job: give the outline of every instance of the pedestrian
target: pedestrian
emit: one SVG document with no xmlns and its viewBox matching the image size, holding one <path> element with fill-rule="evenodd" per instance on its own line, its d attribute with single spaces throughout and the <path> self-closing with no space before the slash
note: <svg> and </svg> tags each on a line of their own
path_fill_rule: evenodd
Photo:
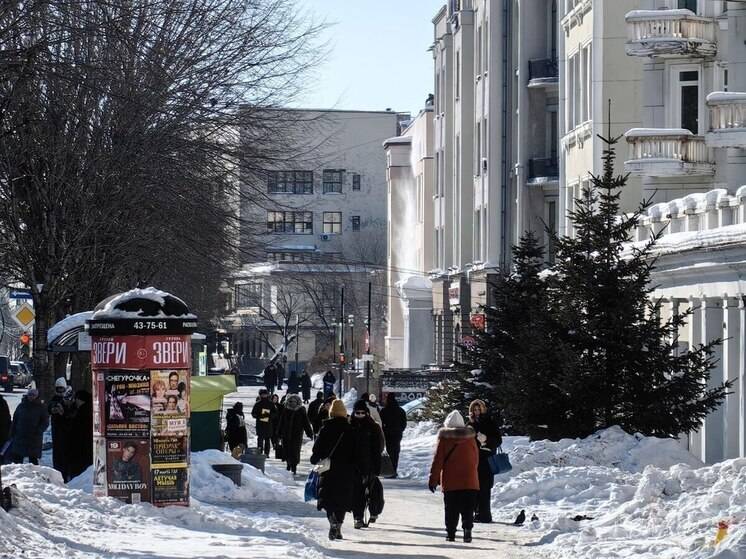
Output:
<svg viewBox="0 0 746 559">
<path fill-rule="evenodd" d="M 49 416 L 46 408 L 40 400 L 38 390 L 30 388 L 14 412 L 11 430 L 11 440 L 10 453 L 11 461 L 15 463 L 23 463 L 24 459 L 28 458 L 30 463 L 38 465 L 38 461 L 41 456 L 42 450 L 43 435 L 49 424 Z"/>
<path fill-rule="evenodd" d="M 275 365 L 276 373 L 277 390 L 281 390 L 285 379 L 285 370 L 284 366 L 282 362 L 278 360 Z"/>
<path fill-rule="evenodd" d="M 299 392 L 300 384 L 300 380 L 298 376 L 296 371 L 292 371 L 288 379 L 287 384 L 287 394 L 296 394 Z"/>
<path fill-rule="evenodd" d="M 333 395 L 323 400 L 322 406 L 321 406 L 313 424 L 314 429 L 315 433 L 319 433 L 324 421 L 328 419 L 330 410 L 333 403 L 337 398 Z"/>
<path fill-rule="evenodd" d="M 324 402 L 324 397 L 322 391 L 318 391 L 316 395 L 316 399 L 311 402 L 308 406 L 308 417 L 313 427 L 314 435 L 318 434 L 318 430 L 316 426 L 316 421 L 321 408 Z"/>
<path fill-rule="evenodd" d="M 300 461 L 300 455 L 304 432 L 309 439 L 313 439 L 313 430 L 309 420 L 305 409 L 299 396 L 291 394 L 287 399 L 280 417 L 279 425 L 278 429 L 282 443 L 286 464 L 286 468 L 294 474 L 297 474 L 297 466 Z"/>
<path fill-rule="evenodd" d="M 8 404 L 4 397 L 0 394 L 0 464 L 4 464 L 4 457 L 6 453 L 4 451 L 5 446 L 10 439 L 10 433 L 12 421 Z"/>
<path fill-rule="evenodd" d="M 442 487 L 444 498 L 447 541 L 454 542 L 460 516 L 463 532 L 464 543 L 472 542 L 473 514 L 479 490 L 478 468 L 479 453 L 473 429 L 465 425 L 463 417 L 458 411 L 452 411 L 447 417 L 442 428 L 438 432 L 437 448 L 431 467 L 428 486 L 433 494 L 438 486 Z"/>
<path fill-rule="evenodd" d="M 69 474 L 71 479 L 78 476 L 84 472 L 87 468 L 93 464 L 93 414 L 92 397 L 91 393 L 85 390 L 78 390 L 75 394 L 75 399 L 76 411 L 72 421 L 72 426 L 70 442 L 71 453 L 69 467 Z"/>
<path fill-rule="evenodd" d="M 231 452 L 241 444 L 244 448 L 248 447 L 247 433 L 246 429 L 245 418 L 243 409 L 244 407 L 242 402 L 238 401 L 226 412 L 226 439 Z"/>
<path fill-rule="evenodd" d="M 300 381 L 301 394 L 302 393 L 303 404 L 307 405 L 309 403 L 310 399 L 312 384 L 311 378 L 307 370 L 304 370 L 301 376 Z"/>
<path fill-rule="evenodd" d="M 74 417 L 76 412 L 76 404 L 72 387 L 68 386 L 64 377 L 59 377 L 55 382 L 55 394 L 51 399 L 48 405 L 48 412 L 51 419 L 53 452 L 53 467 L 61 473 L 65 482 L 70 481 L 70 465 L 72 456 L 74 452 L 72 448 L 72 433 Z"/>
<path fill-rule="evenodd" d="M 395 393 L 389 392 L 384 406 L 380 413 L 383 431 L 385 437 L 387 453 L 391 459 L 394 471 L 393 478 L 398 478 L 398 467 L 401 445 L 403 434 L 407 426 L 407 419 L 406 414 L 399 404 Z"/>
<path fill-rule="evenodd" d="M 259 401 L 256 402 L 252 410 L 252 416 L 256 421 L 257 443 L 258 450 L 269 457 L 272 432 L 271 415 L 277 410 L 269 398 L 269 391 L 262 388 L 259 392 Z"/>
<path fill-rule="evenodd" d="M 329 411 L 330 418 L 325 421 L 314 444 L 310 460 L 312 464 L 319 464 L 322 460 L 329 459 L 329 469 L 320 475 L 317 504 L 318 510 L 325 510 L 330 526 L 328 536 L 330 540 L 343 539 L 341 529 L 346 513 L 353 509 L 353 487 L 355 470 L 357 465 L 356 456 L 356 444 L 345 406 L 341 400 L 334 400 Z"/>
<path fill-rule="evenodd" d="M 322 380 L 323 384 L 323 390 L 325 399 L 333 395 L 334 393 L 336 378 L 332 371 L 328 370 L 325 374 Z"/>
<path fill-rule="evenodd" d="M 491 491 L 494 484 L 494 476 L 489 465 L 489 458 L 496 453 L 502 442 L 502 438 L 497 422 L 489 415 L 486 403 L 478 399 L 471 402 L 469 409 L 469 420 L 468 425 L 474 429 L 479 450 L 479 464 L 478 468 L 479 484 L 479 494 L 475 511 L 475 523 L 492 523 L 491 504 Z"/>
<path fill-rule="evenodd" d="M 377 404 L 374 402 L 376 401 L 375 396 L 366 392 L 361 395 L 360 399 L 365 402 L 369 410 L 371 416 L 374 421 L 380 426 L 382 426 L 382 422 L 379 410 Z"/>
<path fill-rule="evenodd" d="M 284 402 L 281 401 L 277 393 L 271 395 L 270 400 L 273 406 L 273 407 L 270 419 L 272 436 L 271 437 L 271 446 L 275 451 L 275 455 L 277 459 L 283 460 L 284 458 L 280 440 L 279 431 L 278 427 L 284 406 Z"/>
<path fill-rule="evenodd" d="M 381 456 L 384 446 L 384 437 L 381 428 L 371 417 L 368 405 L 364 400 L 359 400 L 354 404 L 351 422 L 356 443 L 356 451 L 357 465 L 353 482 L 353 492 L 354 498 L 353 507 L 354 529 L 362 529 L 365 525 L 364 516 L 367 505 L 367 499 L 368 489 L 381 470 Z M 376 522 L 376 516 L 370 515 L 370 522 Z"/>
<path fill-rule="evenodd" d="M 264 369 L 263 374 L 264 384 L 269 394 L 273 394 L 275 390 L 276 379 L 277 377 L 276 368 L 274 363 L 270 362 Z"/>
</svg>

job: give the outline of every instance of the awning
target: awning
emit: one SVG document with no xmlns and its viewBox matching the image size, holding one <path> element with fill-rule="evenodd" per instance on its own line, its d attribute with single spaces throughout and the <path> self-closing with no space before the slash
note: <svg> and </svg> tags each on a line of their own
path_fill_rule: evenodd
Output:
<svg viewBox="0 0 746 559">
<path fill-rule="evenodd" d="M 48 329 L 47 334 L 47 347 L 48 351 L 57 352 L 75 352 L 79 351 L 78 338 L 79 334 L 84 331 L 86 321 L 92 317 L 94 311 L 87 311 L 71 315 L 58 322 Z"/>
<path fill-rule="evenodd" d="M 206 412 L 219 410 L 222 408 L 223 396 L 237 391 L 236 387 L 235 376 L 231 374 L 226 375 L 204 376 L 191 376 L 191 392 L 190 399 L 192 412 Z"/>
</svg>

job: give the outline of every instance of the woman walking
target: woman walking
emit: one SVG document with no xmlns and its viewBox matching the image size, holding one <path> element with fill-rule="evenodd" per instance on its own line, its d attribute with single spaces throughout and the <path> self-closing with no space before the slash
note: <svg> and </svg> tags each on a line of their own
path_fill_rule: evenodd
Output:
<svg viewBox="0 0 746 559">
<path fill-rule="evenodd" d="M 342 400 L 334 400 L 329 411 L 329 419 L 324 422 L 314 444 L 310 461 L 314 464 L 319 464 L 322 460 L 329 459 L 329 469 L 320 475 L 317 506 L 318 510 L 325 510 L 329 521 L 329 540 L 342 539 L 341 529 L 346 513 L 353 508 L 353 488 L 355 469 L 357 465 L 354 435 L 347 416 L 347 411 Z"/>
<path fill-rule="evenodd" d="M 354 404 L 351 422 L 357 447 L 357 459 L 358 463 L 355 471 L 353 488 L 354 496 L 353 513 L 355 530 L 365 527 L 364 517 L 367 501 L 367 491 L 374 478 L 380 474 L 381 468 L 381 456 L 384 446 L 384 438 L 382 430 L 372 418 L 367 403 L 363 400 L 359 400 Z M 371 516 L 371 522 L 375 522 L 376 518 Z"/>
<path fill-rule="evenodd" d="M 380 413 L 386 445 L 386 449 L 391 460 L 394 470 L 393 478 L 398 477 L 398 467 L 401 445 L 403 434 L 407 426 L 407 419 L 406 414 L 399 404 L 395 393 L 391 392 L 387 394 L 386 404 Z"/>
<path fill-rule="evenodd" d="M 38 390 L 30 388 L 14 412 L 10 435 L 11 441 L 10 456 L 13 463 L 23 463 L 24 458 L 28 457 L 30 463 L 37 465 L 42 453 L 42 447 L 43 435 L 49 424 L 49 417 L 46 406 L 40 401 Z"/>
<path fill-rule="evenodd" d="M 463 532 L 464 543 L 472 542 L 473 514 L 479 488 L 478 470 L 478 450 L 473 429 L 465 425 L 464 419 L 458 411 L 453 411 L 447 417 L 438 434 L 438 444 L 431 468 L 428 487 L 433 493 L 440 484 L 444 495 L 446 535 L 446 541 L 454 542 L 460 516 Z"/>
<path fill-rule="evenodd" d="M 242 402 L 236 402 L 231 409 L 226 412 L 226 437 L 229 448 L 231 452 L 239 445 L 243 445 L 244 449 L 248 447 L 247 438 L 247 433 L 245 423 L 245 419 Z"/>
<path fill-rule="evenodd" d="M 313 439 L 313 430 L 303 405 L 299 396 L 291 394 L 287 399 L 279 421 L 278 432 L 282 442 L 287 470 L 291 471 L 293 474 L 297 474 L 297 466 L 300 461 L 300 455 L 304 431 L 309 439 Z"/>
<path fill-rule="evenodd" d="M 303 400 L 303 404 L 308 404 L 310 400 L 311 394 L 312 383 L 311 378 L 307 370 L 304 370 L 302 375 L 300 379 L 300 384 L 302 395 Z"/>
<path fill-rule="evenodd" d="M 469 420 L 468 425 L 474 429 L 479 450 L 479 464 L 478 468 L 479 486 L 479 493 L 475 513 L 475 523 L 492 523 L 491 506 L 491 491 L 494 484 L 494 476 L 489 465 L 489 458 L 497 452 L 497 448 L 501 446 L 502 438 L 497 424 L 490 415 L 485 402 L 478 399 L 471 402 L 469 409 Z"/>
</svg>

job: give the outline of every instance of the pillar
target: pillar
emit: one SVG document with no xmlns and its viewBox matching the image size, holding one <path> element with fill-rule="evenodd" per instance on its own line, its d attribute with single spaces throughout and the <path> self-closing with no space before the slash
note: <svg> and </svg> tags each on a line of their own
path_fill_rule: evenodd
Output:
<svg viewBox="0 0 746 559">
<path fill-rule="evenodd" d="M 689 303 L 692 313 L 689 322 L 689 331 L 688 338 L 690 350 L 693 350 L 699 343 L 701 339 L 702 321 L 702 310 L 700 306 L 701 302 L 698 298 L 690 298 Z M 703 446 L 702 440 L 703 430 L 701 429 L 689 433 L 689 448 L 690 452 L 701 459 Z"/>
<path fill-rule="evenodd" d="M 740 341 L 742 350 L 739 357 L 739 379 L 737 383 L 738 389 L 738 406 L 739 412 L 738 427 L 739 457 L 746 457 L 746 353 L 746 305 L 743 294 L 739 299 L 739 309 Z"/>
<path fill-rule="evenodd" d="M 723 353 L 723 370 L 722 383 L 731 380 L 735 382 L 731 393 L 726 397 L 723 413 L 724 422 L 723 426 L 724 432 L 724 458 L 729 459 L 739 457 L 739 402 L 740 398 L 739 383 L 740 378 L 742 338 L 741 317 L 743 301 L 735 298 L 724 298 Z"/>
<path fill-rule="evenodd" d="M 702 431 L 702 448 L 701 459 L 706 463 L 711 464 L 722 460 L 724 456 L 724 410 L 722 406 L 712 412 L 705 418 Z M 704 298 L 701 304 L 701 343 L 707 343 L 713 340 L 723 338 L 723 325 L 724 321 L 723 302 L 722 298 Z M 710 371 L 710 376 L 707 387 L 714 388 L 722 382 L 724 366 L 723 360 L 724 350 L 723 345 L 714 348 L 715 367 Z"/>
</svg>

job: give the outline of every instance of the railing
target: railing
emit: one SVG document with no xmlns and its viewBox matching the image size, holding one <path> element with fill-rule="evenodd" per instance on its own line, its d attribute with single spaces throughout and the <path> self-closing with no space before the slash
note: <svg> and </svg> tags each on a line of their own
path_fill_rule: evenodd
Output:
<svg viewBox="0 0 746 559">
<path fill-rule="evenodd" d="M 691 163 L 710 163 L 709 151 L 706 146 L 703 137 L 692 134 L 689 130 L 681 129 L 633 129 L 625 134 L 630 148 L 630 160 L 637 160 L 656 159 L 673 160 Z"/>
<path fill-rule="evenodd" d="M 738 92 L 714 92 L 707 96 L 707 104 L 710 109 L 710 115 L 711 131 L 732 129 L 746 128 L 746 93 Z"/>
<path fill-rule="evenodd" d="M 559 178 L 559 169 L 557 157 L 551 157 L 549 158 L 533 158 L 528 160 L 529 171 L 528 175 L 529 179 L 546 178 Z"/>
<path fill-rule="evenodd" d="M 637 10 L 627 14 L 626 19 L 628 26 L 628 40 L 633 41 L 664 40 L 688 40 L 700 42 L 716 42 L 716 25 L 713 19 L 698 16 L 687 10 Z"/>
<path fill-rule="evenodd" d="M 558 64 L 556 59 L 539 59 L 535 60 L 530 60 L 528 64 L 529 74 L 529 81 L 542 79 L 540 80 L 558 79 L 559 74 L 558 69 Z"/>
</svg>

